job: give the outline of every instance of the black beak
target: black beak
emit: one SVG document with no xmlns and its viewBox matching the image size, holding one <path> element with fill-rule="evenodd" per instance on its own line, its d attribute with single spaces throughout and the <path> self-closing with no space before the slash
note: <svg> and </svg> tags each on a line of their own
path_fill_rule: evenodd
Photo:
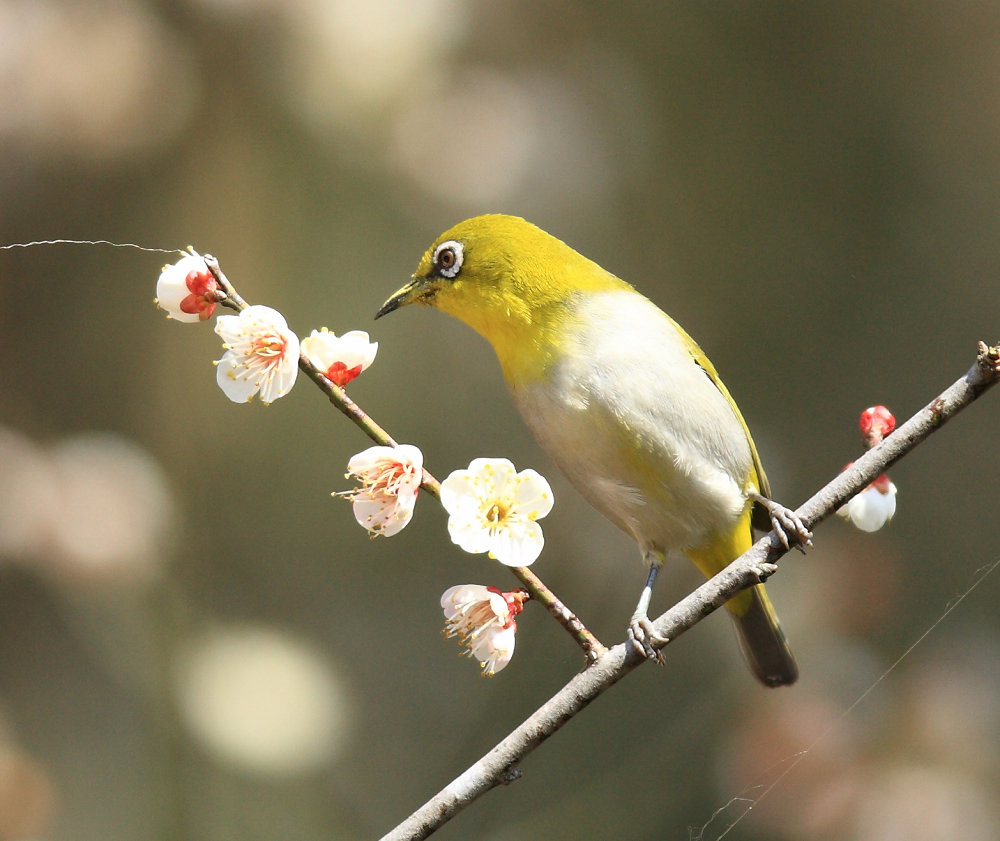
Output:
<svg viewBox="0 0 1000 841">
<path fill-rule="evenodd" d="M 420 297 L 422 281 L 415 278 L 398 290 L 382 305 L 375 315 L 375 320 L 394 311 L 412 302 Z"/>
<path fill-rule="evenodd" d="M 374 319 L 377 319 L 394 311 L 400 307 L 400 300 L 396 295 L 385 302 L 375 314 Z"/>
</svg>

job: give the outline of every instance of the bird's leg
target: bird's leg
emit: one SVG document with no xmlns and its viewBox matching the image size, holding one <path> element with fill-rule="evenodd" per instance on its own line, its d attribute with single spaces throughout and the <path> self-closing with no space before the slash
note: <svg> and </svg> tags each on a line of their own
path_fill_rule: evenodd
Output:
<svg viewBox="0 0 1000 841">
<path fill-rule="evenodd" d="M 748 496 L 753 501 L 763 506 L 767 511 L 770 517 L 772 527 L 785 549 L 790 549 L 789 532 L 794 537 L 798 549 L 804 553 L 806 547 L 812 547 L 812 533 L 794 511 L 756 492 L 751 492 Z"/>
<path fill-rule="evenodd" d="M 654 561 L 650 566 L 650 571 L 627 630 L 627 638 L 636 650 L 640 652 L 648 659 L 655 660 L 661 664 L 665 661 L 659 650 L 653 647 L 653 643 L 665 644 L 667 640 L 656 635 L 653 630 L 652 625 L 648 617 L 648 611 L 653 586 L 661 565 Z"/>
</svg>

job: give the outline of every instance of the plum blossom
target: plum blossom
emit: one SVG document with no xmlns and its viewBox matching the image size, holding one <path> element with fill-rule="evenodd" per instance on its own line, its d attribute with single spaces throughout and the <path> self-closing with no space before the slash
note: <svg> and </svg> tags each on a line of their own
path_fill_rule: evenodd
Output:
<svg viewBox="0 0 1000 841">
<path fill-rule="evenodd" d="M 299 354 L 299 341 L 296 335 L 289 329 L 283 316 L 271 307 L 257 305 L 248 307 L 236 315 L 218 316 L 215 330 L 223 339 L 224 355 L 217 363 L 217 383 L 229 399 L 235 402 L 248 402 L 259 393 L 262 402 L 269 403 L 287 394 L 294 384 L 298 370 Z"/>
<path fill-rule="evenodd" d="M 509 663 L 514 651 L 516 628 L 515 618 L 521 611 L 528 594 L 522 590 L 503 592 L 496 587 L 471 584 L 450 587 L 441 597 L 440 603 L 446 617 L 445 638 L 457 636 L 467 650 L 466 654 L 478 661 L 483 669 L 484 676 L 492 676 Z"/>
<path fill-rule="evenodd" d="M 508 566 L 527 566 L 535 561 L 543 548 L 544 541 L 541 528 L 536 521 L 549 513 L 553 505 L 553 495 L 548 482 L 534 470 L 527 469 L 519 473 L 508 459 L 478 458 L 472 461 L 468 469 L 453 471 L 441 485 L 441 502 L 449 514 L 448 530 L 453 541 L 468 553 L 486 553 Z"/>
<path fill-rule="evenodd" d="M 895 515 L 897 488 L 886 474 L 882 474 L 866 488 L 851 499 L 838 510 L 838 514 L 851 522 L 862 531 L 873 532 L 881 528 Z M 889 409 L 883 405 L 877 405 L 868 408 L 861 413 L 859 420 L 859 428 L 868 449 L 878 446 L 896 428 L 896 419 Z"/>
<path fill-rule="evenodd" d="M 190 323 L 207 320 L 211 317 L 220 298 L 220 287 L 201 256 L 193 251 L 171 265 L 164 266 L 158 280 L 155 301 L 159 307 L 167 312 L 168 317 L 184 323 Z"/>
<path fill-rule="evenodd" d="M 879 478 L 841 507 L 837 513 L 854 524 L 859 530 L 873 532 L 882 528 L 895 514 L 897 488 L 889 479 L 887 475 L 882 474 Z"/>
<path fill-rule="evenodd" d="M 378 350 L 378 342 L 370 342 L 368 333 L 364 331 L 350 331 L 339 337 L 325 327 L 314 331 L 302 341 L 302 350 L 309 359 L 323 374 L 328 380 L 341 387 L 345 386 L 371 365 Z"/>
<path fill-rule="evenodd" d="M 349 461 L 347 477 L 357 477 L 362 483 L 359 489 L 337 493 L 352 500 L 354 518 L 374 536 L 392 536 L 402 530 L 411 520 L 422 477 L 422 453 L 416 446 L 404 444 L 393 447 L 385 446 L 373 446 L 353 456 Z"/>
</svg>

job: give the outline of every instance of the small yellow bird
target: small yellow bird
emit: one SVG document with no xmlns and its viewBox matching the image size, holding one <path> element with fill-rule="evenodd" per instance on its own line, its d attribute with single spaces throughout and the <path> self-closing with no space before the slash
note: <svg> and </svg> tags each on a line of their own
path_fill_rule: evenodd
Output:
<svg viewBox="0 0 1000 841">
<path fill-rule="evenodd" d="M 751 516 L 757 502 L 787 527 L 787 511 L 770 502 L 768 483 L 746 423 L 711 362 L 682 328 L 634 288 L 529 222 L 507 215 L 485 215 L 463 221 L 440 236 L 422 258 L 413 279 L 384 302 L 376 318 L 412 303 L 428 304 L 463 321 L 492 343 L 517 408 L 541 446 L 590 503 L 636 540 L 650 571 L 627 633 L 636 648 L 650 658 L 660 657 L 649 643 L 655 639 L 647 614 L 653 581 L 669 552 L 684 552 L 707 578 L 717 573 L 753 544 Z M 757 585 L 727 602 L 751 670 L 768 687 L 795 682 L 798 669 L 763 585 Z M 792 530 L 805 542 L 809 532 L 792 519 Z"/>
</svg>

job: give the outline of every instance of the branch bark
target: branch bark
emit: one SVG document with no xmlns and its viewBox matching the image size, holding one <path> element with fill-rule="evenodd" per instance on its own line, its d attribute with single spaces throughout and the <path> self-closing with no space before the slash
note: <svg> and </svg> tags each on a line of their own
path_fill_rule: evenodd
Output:
<svg viewBox="0 0 1000 841">
<path fill-rule="evenodd" d="M 383 837 L 382 841 L 413 841 L 426 838 L 482 794 L 499 785 L 512 782 L 520 777 L 519 764 L 527 755 L 606 690 L 647 661 L 624 644 L 618 644 L 578 674 L 497 745 L 398 826 Z M 988 347 L 980 341 L 975 365 L 963 376 L 804 503 L 796 512 L 810 529 L 820 523 L 997 382 L 1000 377 L 1000 347 Z M 655 634 L 669 641 L 681 635 L 742 590 L 763 581 L 777 570 L 776 562 L 787 552 L 772 531 L 736 560 L 654 621 Z"/>
</svg>

